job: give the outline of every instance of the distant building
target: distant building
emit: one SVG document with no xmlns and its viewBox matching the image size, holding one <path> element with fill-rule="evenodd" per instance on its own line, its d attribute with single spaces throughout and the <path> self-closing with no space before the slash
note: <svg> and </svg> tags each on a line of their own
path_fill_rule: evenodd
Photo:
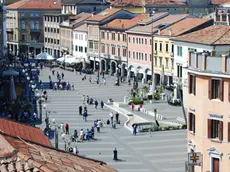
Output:
<svg viewBox="0 0 230 172">
<path fill-rule="evenodd" d="M 43 18 L 44 26 L 43 33 L 44 31 L 44 49 L 47 53 L 56 58 L 59 58 L 61 53 L 60 50 L 60 26 L 59 26 L 63 21 L 68 19 L 68 17 L 72 14 L 44 14 Z"/>
<path fill-rule="evenodd" d="M 230 25 L 230 2 L 223 4 L 218 7 L 217 8 L 215 12 L 214 18 L 215 22 L 215 25 Z"/>
<path fill-rule="evenodd" d="M 62 14 L 79 14 L 83 12 L 88 13 L 98 13 L 102 11 L 110 6 L 110 2 L 109 4 L 106 0 L 72 0 L 62 0 Z"/>
<path fill-rule="evenodd" d="M 2 64 L 2 62 L 1 61 L 5 59 L 6 50 L 7 46 L 6 41 L 6 8 L 4 4 L 0 4 L 0 32 L 1 30 L 0 35 L 0 68 Z"/>
<path fill-rule="evenodd" d="M 6 25 L 7 31 L 7 48 L 11 51 L 16 55 L 20 52 L 28 56 L 30 54 L 34 55 L 38 54 L 43 51 L 44 43 L 43 20 L 43 15 L 49 13 L 61 13 L 61 5 L 59 1 L 47 0 L 48 1 L 40 0 L 21 0 L 19 1 L 7 6 L 7 27 Z"/>
</svg>

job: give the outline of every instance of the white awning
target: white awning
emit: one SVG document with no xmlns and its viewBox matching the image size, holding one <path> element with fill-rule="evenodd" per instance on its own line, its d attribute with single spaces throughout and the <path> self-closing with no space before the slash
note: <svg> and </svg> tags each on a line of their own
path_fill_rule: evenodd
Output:
<svg viewBox="0 0 230 172">
<path fill-rule="evenodd" d="M 152 71 L 151 70 L 147 70 L 147 75 L 152 75 Z"/>
</svg>

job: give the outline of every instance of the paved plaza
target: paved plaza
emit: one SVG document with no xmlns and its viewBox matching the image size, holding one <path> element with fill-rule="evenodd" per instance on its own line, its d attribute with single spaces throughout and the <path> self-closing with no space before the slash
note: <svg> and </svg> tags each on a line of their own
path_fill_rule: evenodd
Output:
<svg viewBox="0 0 230 172">
<path fill-rule="evenodd" d="M 158 132 L 154 132 L 151 136 L 147 133 L 139 134 L 137 136 L 133 136 L 131 132 L 124 127 L 124 124 L 127 119 L 124 115 L 120 115 L 121 124 L 117 129 L 113 129 L 109 126 L 105 125 L 101 130 L 101 134 L 95 131 L 95 141 L 78 142 L 71 145 L 76 144 L 79 150 L 79 154 L 87 157 L 104 161 L 110 166 L 116 169 L 120 172 L 181 172 L 185 169 L 184 164 L 187 159 L 186 152 L 186 131 L 184 130 Z M 70 126 L 71 134 L 76 128 L 79 132 L 81 128 L 85 130 L 92 128 L 94 119 L 102 119 L 106 122 L 109 117 L 110 109 L 96 109 L 91 105 L 88 106 L 88 112 L 89 114 L 87 123 L 83 121 L 81 116 L 78 115 L 78 108 L 83 102 L 82 95 L 88 95 L 95 98 L 100 102 L 102 100 L 106 103 L 108 98 L 111 98 L 115 101 L 123 101 L 124 94 L 125 96 L 132 87 L 126 83 L 118 87 L 114 85 L 115 77 L 109 76 L 106 75 L 107 81 L 107 85 L 100 86 L 96 84 L 89 83 L 87 75 L 87 81 L 82 81 L 83 75 L 76 75 L 72 72 L 64 71 L 65 76 L 64 80 L 75 84 L 75 91 L 57 91 L 47 90 L 48 96 L 47 108 L 51 110 L 49 118 L 51 119 L 55 118 L 57 124 L 63 123 L 67 122 Z M 52 74 L 49 69 L 45 68 L 41 72 L 40 78 L 43 82 L 48 81 L 48 76 Z M 113 161 L 113 151 L 116 147 L 118 151 L 118 157 L 121 161 L 117 162 Z M 59 134 L 59 148 L 64 150 L 64 143 Z M 45 127 L 45 114 L 43 111 L 43 123 L 41 126 L 43 130 Z M 56 82 L 56 75 L 52 76 L 52 80 Z M 96 74 L 91 77 L 96 79 Z M 59 73 L 64 70 L 58 69 Z M 51 140 L 54 146 L 54 139 Z"/>
</svg>

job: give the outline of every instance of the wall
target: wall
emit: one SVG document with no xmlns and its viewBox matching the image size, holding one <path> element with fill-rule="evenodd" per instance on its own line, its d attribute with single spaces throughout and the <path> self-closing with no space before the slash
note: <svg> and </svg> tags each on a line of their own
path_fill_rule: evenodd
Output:
<svg viewBox="0 0 230 172">
<path fill-rule="evenodd" d="M 68 54 L 72 54 L 72 30 L 73 29 L 69 28 L 60 27 L 60 42 L 61 50 L 67 51 Z"/>
<path fill-rule="evenodd" d="M 86 58 L 87 56 L 87 52 L 86 50 L 85 52 L 85 47 L 87 51 L 87 33 L 88 32 L 73 31 L 73 56 L 79 58 Z M 79 46 L 82 46 L 83 48 L 83 52 L 80 52 L 79 50 Z M 75 47 L 77 46 L 78 47 L 78 51 L 76 51 Z M 82 36 L 82 40 L 81 38 Z"/>
<path fill-rule="evenodd" d="M 228 122 L 230 122 L 228 110 L 230 105 L 228 99 L 229 90 L 228 87 L 230 79 L 224 79 L 224 101 L 222 102 L 219 100 L 208 100 L 208 81 L 209 77 L 205 76 L 197 76 L 196 81 L 196 95 L 188 94 L 188 109 L 193 109 L 194 113 L 196 116 L 196 123 L 195 121 L 196 130 L 195 134 L 191 134 L 188 130 L 188 140 L 191 140 L 195 145 L 195 152 L 201 152 L 203 155 L 203 167 L 197 166 L 194 171 L 211 171 L 210 166 L 211 166 L 210 161 L 210 157 L 208 153 L 208 149 L 215 148 L 221 152 L 222 154 L 220 161 L 220 172 L 228 172 L 230 164 L 229 160 L 230 144 L 228 141 Z M 223 115 L 222 121 L 224 121 L 223 126 L 223 142 L 212 141 L 207 138 L 207 119 L 210 119 L 210 113 L 214 114 Z M 188 92 L 188 90 L 184 90 L 184 92 Z"/>
</svg>

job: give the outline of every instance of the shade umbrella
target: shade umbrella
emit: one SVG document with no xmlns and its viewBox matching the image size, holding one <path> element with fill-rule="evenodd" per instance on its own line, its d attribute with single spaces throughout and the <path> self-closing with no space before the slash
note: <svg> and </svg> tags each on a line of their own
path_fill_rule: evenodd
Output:
<svg viewBox="0 0 230 172">
<path fill-rule="evenodd" d="M 162 65 L 162 67 L 160 79 L 160 84 L 163 85 L 164 85 L 165 80 L 164 79 L 164 65 Z"/>
<path fill-rule="evenodd" d="M 2 76 L 18 76 L 19 74 L 20 73 L 14 70 L 10 69 L 8 70 L 3 72 Z"/>
<path fill-rule="evenodd" d="M 12 103 L 15 99 L 16 101 L 17 96 L 16 98 L 16 92 L 15 87 L 14 80 L 13 76 L 11 76 L 10 81 L 10 97 L 9 98 Z"/>
<path fill-rule="evenodd" d="M 46 52 L 41 52 L 43 53 L 38 54 L 35 59 L 38 60 L 46 60 L 50 61 L 56 59 L 50 55 Z"/>
<path fill-rule="evenodd" d="M 81 59 L 79 58 L 73 58 L 75 59 L 71 59 L 70 64 L 76 64 L 81 62 Z"/>
<path fill-rule="evenodd" d="M 65 58 L 64 60 L 64 57 L 60 57 L 62 58 L 58 58 L 57 61 L 60 62 L 64 62 Z"/>
</svg>

